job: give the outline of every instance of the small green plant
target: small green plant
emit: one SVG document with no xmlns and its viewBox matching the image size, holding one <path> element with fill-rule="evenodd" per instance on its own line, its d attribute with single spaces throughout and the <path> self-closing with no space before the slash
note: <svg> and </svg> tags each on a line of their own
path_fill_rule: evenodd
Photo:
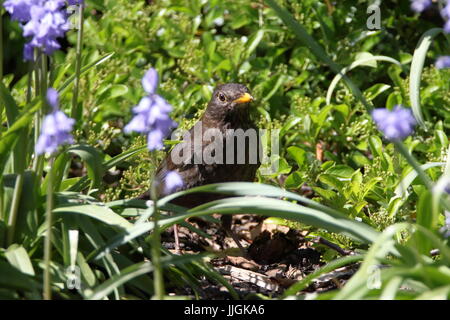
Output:
<svg viewBox="0 0 450 320">
<path fill-rule="evenodd" d="M 175 224 L 190 226 L 193 233 L 206 234 L 184 222 L 191 217 L 205 218 L 213 214 L 257 214 L 305 232 L 306 242 L 320 237 L 340 247 L 340 252 L 316 243 L 324 265 L 283 291 L 279 297 L 304 299 L 309 285 L 321 275 L 354 263 L 360 267 L 343 287 L 307 298 L 326 299 L 446 299 L 450 298 L 449 200 L 450 166 L 448 134 L 450 125 L 450 73 L 445 58 L 450 50 L 447 29 L 413 14 L 408 1 L 391 8 L 383 8 L 382 30 L 367 31 L 365 1 L 250 1 L 154 1 L 96 0 L 76 1 L 78 14 L 73 17 L 75 29 L 51 24 L 68 41 L 39 42 L 31 27 L 22 37 L 30 18 L 10 11 L 15 1 L 3 1 L 0 25 L 5 27 L 0 44 L 0 275 L 0 297 L 7 299 L 165 299 L 168 291 L 202 298 L 204 280 L 224 286 L 233 299 L 243 298 L 209 262 L 221 253 L 175 255 L 161 245 L 159 235 Z M 261 129 L 280 129 L 280 169 L 271 175 L 258 175 L 258 183 L 226 183 L 198 187 L 158 199 L 154 193 L 152 206 L 136 197 L 152 187 L 154 173 L 166 150 L 148 150 L 169 148 L 177 142 L 163 140 L 169 132 L 167 127 L 141 127 L 135 119 L 148 109 L 135 107 L 157 95 L 173 107 L 170 114 L 181 129 L 190 129 L 203 112 L 216 84 L 228 82 L 246 83 L 255 98 L 253 116 Z M 187 210 L 170 204 L 170 200 L 196 192 L 222 193 L 230 197 Z M 48 122 L 59 112 L 66 117 L 48 126 Z M 27 63 L 18 58 L 25 44 Z M 162 133 L 155 141 L 147 138 L 154 131 Z"/>
</svg>

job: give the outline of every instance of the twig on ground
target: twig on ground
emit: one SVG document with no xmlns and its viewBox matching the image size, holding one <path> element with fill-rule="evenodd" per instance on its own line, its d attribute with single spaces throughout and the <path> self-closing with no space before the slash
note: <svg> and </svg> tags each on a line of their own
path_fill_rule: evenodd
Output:
<svg viewBox="0 0 450 320">
<path fill-rule="evenodd" d="M 346 250 L 337 245 L 319 236 L 320 237 L 315 238 L 313 241 L 317 243 L 322 244 L 338 252 L 339 254 L 344 255 L 349 255 L 354 254 L 354 252 L 350 250 Z"/>
</svg>

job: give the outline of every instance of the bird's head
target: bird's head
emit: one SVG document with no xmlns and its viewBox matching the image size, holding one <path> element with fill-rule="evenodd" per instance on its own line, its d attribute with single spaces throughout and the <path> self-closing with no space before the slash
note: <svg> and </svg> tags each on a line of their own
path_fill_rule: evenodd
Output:
<svg viewBox="0 0 450 320">
<path fill-rule="evenodd" d="M 231 83 L 216 86 L 211 99 L 208 105 L 207 114 L 211 115 L 216 119 L 224 119 L 236 114 L 248 113 L 248 106 L 250 102 L 254 100 L 250 93 L 248 88 L 241 84 Z"/>
</svg>

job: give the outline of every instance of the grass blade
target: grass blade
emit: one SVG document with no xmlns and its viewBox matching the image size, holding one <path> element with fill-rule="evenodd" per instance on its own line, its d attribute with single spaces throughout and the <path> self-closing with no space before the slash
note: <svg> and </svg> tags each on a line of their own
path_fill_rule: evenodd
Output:
<svg viewBox="0 0 450 320">
<path fill-rule="evenodd" d="M 397 186 L 394 192 L 395 193 L 395 197 L 399 197 L 406 198 L 408 194 L 407 190 L 413 181 L 417 178 L 418 174 L 414 169 L 411 169 L 411 173 L 410 171 L 400 182 Z M 421 165 L 422 170 L 427 170 L 433 167 L 442 166 L 446 164 L 442 162 L 431 162 L 423 165 Z"/>
<path fill-rule="evenodd" d="M 82 75 L 94 67 L 101 64 L 110 58 L 115 54 L 113 53 L 108 53 L 97 60 L 81 68 L 80 76 Z M 58 93 L 62 94 L 67 90 L 70 84 L 72 84 L 76 77 L 75 73 L 74 75 L 73 73 L 58 89 Z"/>
<path fill-rule="evenodd" d="M 114 275 L 106 281 L 97 287 L 91 294 L 86 297 L 87 300 L 98 300 L 102 299 L 108 295 L 120 286 L 128 281 L 137 277 L 153 271 L 153 265 L 149 262 L 141 262 L 128 267 L 123 270 L 118 274 Z"/>
<path fill-rule="evenodd" d="M 190 217 L 207 215 L 215 213 L 228 214 L 250 213 L 273 217 L 278 217 L 303 223 L 330 231 L 344 234 L 358 241 L 369 243 L 375 240 L 379 234 L 376 231 L 366 224 L 343 217 L 334 217 L 321 211 L 299 205 L 286 201 L 275 199 L 259 197 L 234 197 L 210 202 L 190 210 L 185 214 L 169 217 L 161 220 L 162 227 L 166 228 L 172 225 Z"/>
<path fill-rule="evenodd" d="M 351 255 L 353 256 L 348 256 L 337 259 L 327 264 L 319 269 L 315 271 L 296 283 L 290 286 L 283 294 L 283 298 L 294 295 L 298 292 L 308 287 L 311 282 L 315 279 L 323 274 L 330 272 L 336 269 L 361 260 L 365 257 L 361 255 Z"/>
<path fill-rule="evenodd" d="M 266 0 L 267 4 L 271 7 L 286 25 L 288 27 L 293 31 L 299 41 L 304 45 L 321 61 L 329 66 L 336 74 L 340 74 L 342 68 L 330 58 L 320 44 L 317 43 L 311 35 L 309 35 L 305 28 L 294 19 L 290 13 L 283 8 L 278 5 L 274 0 Z M 357 86 L 346 76 L 342 74 L 342 77 L 352 92 L 355 97 L 365 106 L 367 110 L 373 109 L 373 106 L 366 100 Z"/>
<path fill-rule="evenodd" d="M 400 62 L 392 58 L 385 56 L 374 56 L 370 57 L 364 57 L 360 59 L 356 60 L 348 66 L 342 69 L 333 79 L 328 89 L 326 97 L 326 103 L 328 106 L 331 102 L 331 98 L 335 88 L 336 87 L 338 83 L 348 71 L 352 70 L 358 66 L 367 65 L 368 62 L 377 61 L 383 61 L 392 63 L 401 66 Z"/>
<path fill-rule="evenodd" d="M 411 66 L 410 75 L 410 100 L 412 109 L 414 116 L 419 124 L 425 129 L 426 129 L 422 114 L 420 102 L 420 87 L 421 77 L 423 69 L 425 59 L 429 48 L 434 38 L 442 32 L 443 32 L 443 28 L 433 28 L 424 33 L 418 43 L 414 52 Z"/>
<path fill-rule="evenodd" d="M 23 246 L 16 244 L 12 244 L 5 252 L 5 256 L 10 264 L 15 267 L 22 272 L 31 276 L 34 276 L 35 274 L 32 264 L 27 252 Z"/>
<path fill-rule="evenodd" d="M 108 208 L 103 206 L 87 204 L 88 205 L 78 205 L 58 207 L 53 210 L 53 213 L 58 214 L 77 214 L 87 216 L 94 219 L 98 220 L 106 224 L 124 229 L 127 229 L 133 225 L 125 219 Z"/>
</svg>

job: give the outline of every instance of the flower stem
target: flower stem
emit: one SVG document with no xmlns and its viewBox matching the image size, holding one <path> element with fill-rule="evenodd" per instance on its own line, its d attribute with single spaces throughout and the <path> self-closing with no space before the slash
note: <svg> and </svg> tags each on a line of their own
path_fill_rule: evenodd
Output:
<svg viewBox="0 0 450 320">
<path fill-rule="evenodd" d="M 3 186 L 4 188 L 3 181 L 3 176 L 1 176 L 0 179 L 0 221 L 5 221 L 6 217 L 6 215 L 4 209 L 4 191 Z M 0 238 L 0 246 L 1 244 L 3 239 Z"/>
<path fill-rule="evenodd" d="M 7 243 L 7 247 L 13 243 L 15 234 L 15 230 L 17 219 L 18 211 L 20 204 L 20 200 L 23 187 L 23 183 L 24 175 L 23 171 L 17 174 L 16 179 L 13 196 L 10 212 L 8 220 Z"/>
<path fill-rule="evenodd" d="M 428 189 L 431 191 L 433 187 L 433 183 L 426 173 L 423 171 L 419 164 L 406 147 L 402 142 L 398 140 L 394 140 L 393 142 L 398 151 L 403 155 L 408 162 L 413 168 L 417 173 L 419 177 Z"/>
<path fill-rule="evenodd" d="M 0 7 L 0 82 L 3 82 L 3 32 L 2 19 L 3 9 L 4 8 Z M 4 200 L 3 177 L 0 177 L 0 221 L 4 221 L 5 217 L 4 206 L 3 208 Z M 2 239 L 0 239 L 0 246 L 2 243 Z M 0 117 L 2 117 L 1 111 L 0 113 Z M 2 5 L 3 0 L 0 4 Z"/>
<path fill-rule="evenodd" d="M 28 66 L 29 66 L 27 84 L 27 90 L 26 101 L 28 105 L 30 103 L 32 99 L 32 95 L 33 71 L 33 63 L 29 61 Z"/>
<path fill-rule="evenodd" d="M 40 92 L 37 90 L 40 89 L 42 104 L 43 108 L 40 108 L 36 114 L 35 142 L 36 146 L 37 139 L 40 133 L 42 125 L 43 117 L 43 110 L 47 111 L 46 95 L 48 83 L 47 85 L 47 56 L 42 52 L 40 52 L 41 60 L 40 81 L 36 81 L 36 87 L 40 88 L 36 88 L 36 92 Z M 33 169 L 36 173 L 36 177 L 37 176 L 39 180 L 42 176 L 44 158 L 43 155 L 36 155 L 34 161 L 33 165 Z M 34 71 L 38 73 L 38 70 Z M 38 61 L 37 58 L 36 56 L 36 61 Z"/>
<path fill-rule="evenodd" d="M 35 120 L 34 133 L 34 145 L 38 144 L 37 143 L 41 128 L 42 108 L 40 108 L 36 111 L 34 122 Z M 35 63 L 34 68 L 35 92 L 35 96 L 37 97 L 40 93 L 40 84 L 39 86 L 40 80 L 39 82 L 40 76 L 40 68 L 39 68 L 37 63 Z M 37 172 L 39 159 L 41 157 L 35 154 L 34 156 L 33 167 L 33 171 Z M 35 54 L 34 56 L 36 62 L 37 60 L 37 53 L 35 50 Z"/>
<path fill-rule="evenodd" d="M 49 171 L 48 173 L 49 177 L 47 186 L 46 205 L 46 221 L 45 219 L 46 230 L 44 246 L 44 272 L 43 295 L 44 300 L 51 300 L 52 295 L 51 292 L 51 274 L 50 270 L 51 256 L 52 227 L 53 194 L 53 157 L 50 158 L 49 165 Z"/>
<path fill-rule="evenodd" d="M 157 197 L 155 184 L 151 183 L 150 191 L 151 197 L 153 201 L 153 212 L 152 216 L 154 224 L 154 228 L 151 237 L 151 248 L 152 262 L 154 269 L 154 294 L 156 299 L 160 300 L 164 300 L 164 282 L 162 269 L 161 262 L 161 249 L 160 251 L 161 243 L 161 239 L 159 225 L 159 211 L 157 207 Z"/>
<path fill-rule="evenodd" d="M 41 53 L 41 60 L 42 58 L 41 64 L 42 62 L 41 69 L 41 84 L 40 82 L 41 88 L 40 86 L 41 92 L 41 96 L 43 100 L 45 100 L 48 84 L 47 82 L 48 78 L 47 72 L 48 70 L 47 59 L 47 55 L 43 53 Z M 46 105 L 45 103 L 42 105 Z"/>
<path fill-rule="evenodd" d="M 3 12 L 2 3 L 4 1 L 0 1 L 0 81 L 2 84 L 3 80 L 3 24 L 2 16 Z"/>
<path fill-rule="evenodd" d="M 40 56 L 40 52 L 38 49 L 34 49 L 34 59 L 33 61 L 35 77 L 34 76 L 35 86 L 35 95 L 36 97 L 41 93 L 40 88 L 41 70 L 41 66 L 39 62 Z"/>
<path fill-rule="evenodd" d="M 424 171 L 416 160 L 410 153 L 404 144 L 400 141 L 395 141 L 393 142 L 397 149 L 406 159 L 416 172 L 429 191 L 432 192 L 434 187 L 434 183 Z M 440 197 L 439 201 L 441 205 L 445 210 L 450 211 L 450 205 L 446 198 Z"/>
<path fill-rule="evenodd" d="M 81 57 L 83 34 L 83 30 L 84 18 L 83 14 L 84 8 L 84 4 L 82 1 L 79 5 L 78 26 L 77 43 L 76 50 L 75 73 L 75 78 L 73 90 L 72 103 L 71 117 L 77 121 L 81 116 L 82 112 L 82 108 L 78 108 L 78 96 L 80 79 L 81 67 Z"/>
</svg>

